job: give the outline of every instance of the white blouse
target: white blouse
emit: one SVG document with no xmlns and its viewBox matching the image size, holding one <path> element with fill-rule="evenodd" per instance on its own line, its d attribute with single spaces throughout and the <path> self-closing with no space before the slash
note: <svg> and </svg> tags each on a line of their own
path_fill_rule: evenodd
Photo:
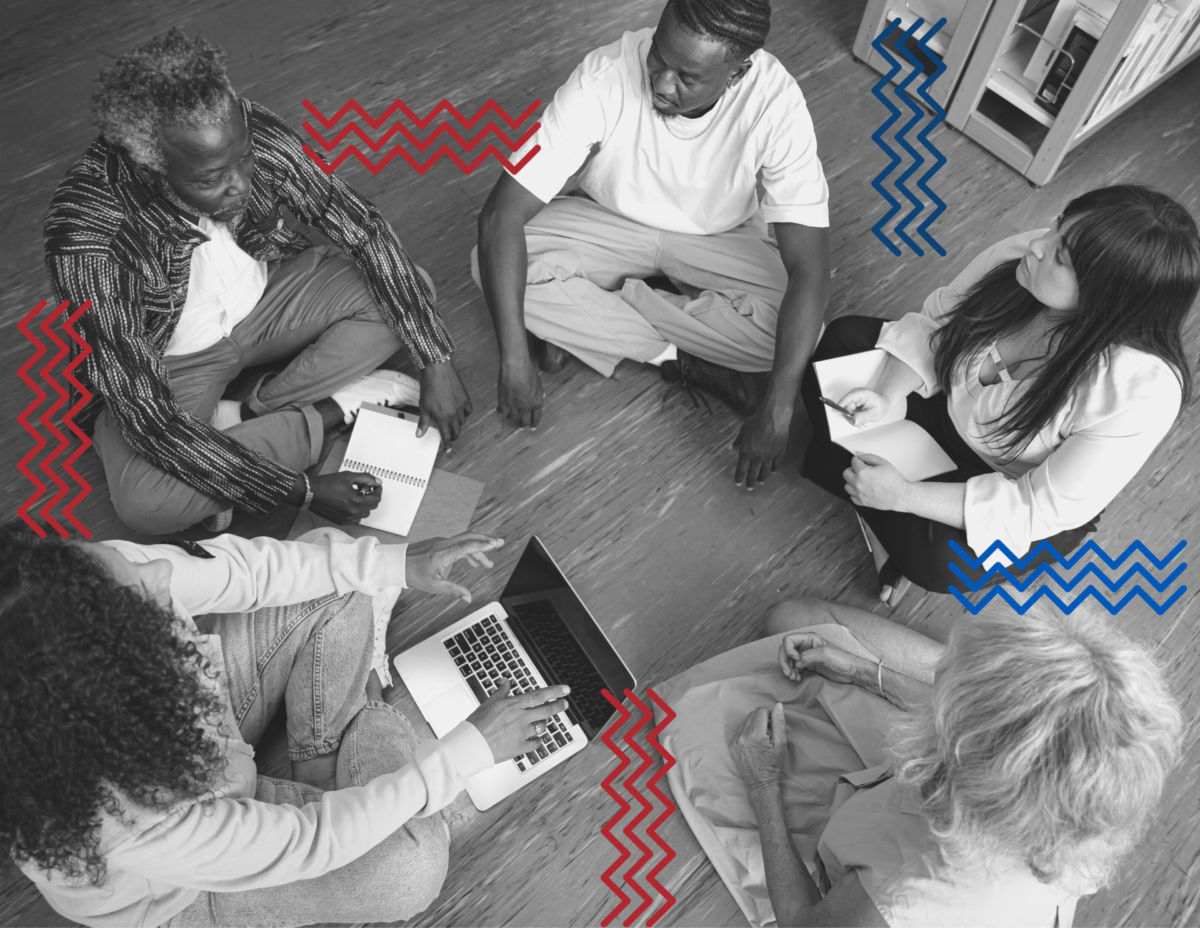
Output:
<svg viewBox="0 0 1200 928">
<path fill-rule="evenodd" d="M 988 354 L 985 350 L 955 372 L 948 399 L 948 412 L 959 434 L 997 473 L 973 477 L 966 481 L 965 520 L 968 545 L 980 556 L 998 539 L 1016 555 L 1026 554 L 1034 542 L 1086 523 L 1104 509 L 1136 474 L 1172 426 L 1181 406 L 1181 386 L 1171 367 L 1160 358 L 1124 345 L 1106 350 L 1093 370 L 1018 458 L 1007 464 L 1001 462 L 1003 435 L 988 437 L 988 423 L 1000 417 L 1020 397 L 1027 381 L 1002 379 L 993 385 L 981 385 L 978 372 Z M 884 325 L 876 345 L 910 366 L 924 381 L 917 392 L 926 399 L 938 392 L 931 338 L 972 285 L 998 264 L 1024 256 L 1030 242 L 1046 232 L 1039 229 L 1007 238 L 979 254 L 951 283 L 929 294 L 921 311 Z"/>
</svg>

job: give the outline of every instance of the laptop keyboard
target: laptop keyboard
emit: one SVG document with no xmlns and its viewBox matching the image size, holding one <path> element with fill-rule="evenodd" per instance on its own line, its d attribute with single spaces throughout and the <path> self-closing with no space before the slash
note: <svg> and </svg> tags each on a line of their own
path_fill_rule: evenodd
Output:
<svg viewBox="0 0 1200 928">
<path fill-rule="evenodd" d="M 500 681 L 506 677 L 513 682 L 511 693 L 518 694 L 544 686 L 534 669 L 522 656 L 507 628 L 493 616 L 488 615 L 475 624 L 443 642 L 463 677 L 481 703 L 498 688 Z M 522 774 L 575 740 L 565 717 L 561 713 L 546 721 L 547 729 L 537 750 L 514 758 L 513 762 Z M 570 698 L 575 699 L 574 689 Z"/>
<path fill-rule="evenodd" d="M 535 643 L 545 664 L 553 667 L 563 683 L 570 686 L 572 708 L 597 730 L 602 729 L 615 710 L 602 695 L 606 684 L 583 649 L 565 625 L 554 605 L 548 599 L 529 602 L 505 607 L 519 618 L 523 629 Z"/>
</svg>

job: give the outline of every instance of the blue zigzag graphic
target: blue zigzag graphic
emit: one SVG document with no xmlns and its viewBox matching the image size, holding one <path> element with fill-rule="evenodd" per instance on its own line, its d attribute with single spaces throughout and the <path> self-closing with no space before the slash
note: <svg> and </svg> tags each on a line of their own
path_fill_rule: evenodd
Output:
<svg viewBox="0 0 1200 928">
<path fill-rule="evenodd" d="M 895 136 L 895 140 L 914 161 L 894 182 L 913 208 L 896 224 L 895 233 L 920 257 L 925 252 L 905 231 L 924 209 L 923 201 L 905 184 L 925 163 L 924 157 L 910 143 L 907 136 L 926 115 L 925 111 L 907 92 L 909 86 L 924 68 L 908 47 L 908 42 L 925 21 L 919 18 L 898 40 L 897 45 L 902 55 L 912 66 L 909 73 L 897 87 L 896 92 L 913 112 L 912 117 Z M 889 64 L 890 70 L 872 89 L 872 93 L 891 113 L 871 138 L 889 158 L 889 162 L 871 184 L 889 204 L 888 212 L 872 227 L 872 231 L 896 257 L 903 253 L 882 231 L 901 209 L 901 202 L 886 189 L 883 183 L 903 159 L 884 139 L 884 134 L 902 117 L 902 111 L 885 96 L 883 90 L 901 70 L 902 65 L 888 50 L 884 43 L 901 24 L 899 19 L 890 20 L 880 35 L 872 42 L 872 46 Z M 916 185 L 935 205 L 932 211 L 918 227 L 918 232 L 941 256 L 947 254 L 927 231 L 929 226 L 947 207 L 929 188 L 927 183 L 947 160 L 928 139 L 928 133 L 944 119 L 945 112 L 928 94 L 928 87 L 945 71 L 945 65 L 928 47 L 928 42 L 946 23 L 943 17 L 918 39 L 917 45 L 936 65 L 936 70 L 928 76 L 917 90 L 917 94 L 933 111 L 933 117 L 916 138 L 933 156 L 933 165 L 916 181 Z"/>
<path fill-rule="evenodd" d="M 922 222 L 918 228 L 918 234 L 941 256 L 945 256 L 947 251 L 927 232 L 928 228 L 948 207 L 926 184 L 948 160 L 928 139 L 929 133 L 944 120 L 946 112 L 928 93 L 928 88 L 946 69 L 944 62 L 928 48 L 928 42 L 947 20 L 943 18 L 918 40 L 918 46 L 930 61 L 935 62 L 936 70 L 918 87 L 918 95 L 935 115 L 918 135 L 918 141 L 933 155 L 934 163 L 917 182 L 918 187 L 934 204 L 933 210 Z M 910 59 L 906 47 L 901 47 Z"/>
<path fill-rule="evenodd" d="M 910 61 L 913 67 L 896 89 L 897 95 L 913 112 L 912 118 L 902 126 L 894 140 L 915 160 L 896 180 L 896 187 L 913 205 L 913 209 L 897 223 L 894 231 L 905 244 L 920 257 L 925 253 L 905 232 L 907 226 L 923 209 L 923 203 L 906 185 L 906 181 L 924 164 L 924 158 L 909 142 L 906 137 L 908 132 L 915 128 L 925 115 L 923 110 L 909 95 L 907 91 L 908 86 L 921 71 L 921 65 L 907 48 L 907 40 L 922 23 L 920 19 L 905 33 L 898 45 L 904 57 Z"/>
<path fill-rule="evenodd" d="M 901 208 L 900 204 L 882 184 L 895 166 L 901 163 L 902 158 L 889 147 L 884 139 L 884 135 L 901 116 L 901 111 L 881 92 L 901 69 L 900 63 L 889 54 L 883 43 L 900 24 L 898 19 L 889 22 L 883 32 L 872 42 L 872 46 L 890 65 L 891 69 L 872 89 L 872 94 L 891 112 L 890 116 L 871 137 L 874 141 L 889 158 L 890 162 L 871 182 L 873 187 L 889 204 L 889 210 L 872 228 L 872 232 L 897 257 L 903 252 L 881 231 Z"/>
<path fill-rule="evenodd" d="M 1018 572 L 1027 567 L 1041 554 L 1049 553 L 1059 565 L 1070 571 L 1087 554 L 1094 553 L 1112 570 L 1119 569 L 1134 553 L 1140 553 L 1158 569 L 1163 570 L 1186 547 L 1186 540 L 1180 541 L 1161 561 L 1139 541 L 1135 541 L 1114 560 L 1093 540 L 1089 540 L 1067 559 L 1044 539 L 1023 557 L 1018 557 L 998 539 L 978 559 L 952 539 L 949 546 L 972 570 L 982 570 L 990 555 L 999 552 L 1011 561 Z M 1163 593 L 1181 575 L 1187 564 L 1179 563 L 1164 580 L 1157 580 L 1140 564 L 1135 564 L 1115 582 L 1103 574 L 1095 564 L 1089 564 L 1073 578 L 1065 579 L 1049 564 L 1040 564 L 1030 576 L 1021 580 L 1005 565 L 992 566 L 981 579 L 974 581 L 952 560 L 948 568 L 973 592 L 977 592 L 993 577 L 1002 577 L 1022 593 L 1030 589 L 1039 577 L 1046 576 L 1054 580 L 1066 592 L 1072 592 L 1089 573 L 1098 577 L 1112 594 L 1139 573 L 1156 592 Z M 1188 589 L 1181 585 L 1160 605 L 1136 582 L 1115 604 L 1090 584 L 1073 601 L 1065 602 L 1054 593 L 1049 584 L 1036 588 L 1032 596 L 1020 603 L 1002 587 L 994 587 L 977 603 L 972 603 L 957 587 L 951 586 L 950 591 L 974 615 L 998 595 L 1022 615 L 1043 595 L 1068 614 L 1090 596 L 1114 615 L 1135 597 L 1140 597 L 1159 615 L 1164 614 Z"/>
</svg>

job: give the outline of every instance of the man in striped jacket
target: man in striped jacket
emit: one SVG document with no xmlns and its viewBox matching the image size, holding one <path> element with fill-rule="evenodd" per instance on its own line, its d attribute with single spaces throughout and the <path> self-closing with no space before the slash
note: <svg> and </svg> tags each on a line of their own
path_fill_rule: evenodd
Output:
<svg viewBox="0 0 1200 928">
<path fill-rule="evenodd" d="M 99 74 L 92 110 L 101 134 L 59 185 L 45 221 L 45 256 L 56 297 L 75 306 L 91 301 L 79 324 L 92 352 L 84 367 L 85 383 L 95 395 L 77 419 L 92 430 L 117 513 L 132 529 L 157 535 L 203 521 L 213 531 L 226 528 L 235 506 L 259 514 L 287 501 L 342 523 L 358 520 L 379 504 L 378 482 L 369 475 L 336 474 L 307 478 L 327 430 L 349 420 L 363 399 L 417 401 L 415 380 L 374 369 L 403 346 L 420 372 L 421 432 L 433 424 L 447 444 L 457 437 L 472 405 L 449 359 L 454 345 L 434 306 L 432 280 L 411 261 L 378 209 L 308 158 L 296 133 L 267 109 L 236 96 L 226 75 L 224 52 L 174 29 L 127 53 Z M 221 400 L 225 388 L 244 368 L 292 359 L 281 372 L 260 380 L 243 403 Z M 284 208 L 344 251 L 315 246 L 284 222 Z"/>
</svg>

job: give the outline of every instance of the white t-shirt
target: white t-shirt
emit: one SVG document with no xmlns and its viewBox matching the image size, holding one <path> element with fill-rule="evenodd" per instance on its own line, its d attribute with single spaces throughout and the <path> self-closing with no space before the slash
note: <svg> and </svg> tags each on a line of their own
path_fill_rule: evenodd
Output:
<svg viewBox="0 0 1200 928">
<path fill-rule="evenodd" d="M 757 179 L 760 171 L 765 195 L 762 205 L 765 222 L 787 222 L 816 227 L 828 227 L 828 189 L 818 155 L 813 125 L 798 83 L 775 57 L 762 49 L 753 53 L 751 69 L 706 114 L 696 119 L 659 117 L 652 108 L 646 62 L 654 29 L 626 33 L 619 41 L 589 53 L 561 88 L 540 118 L 541 127 L 516 156 L 513 163 L 537 145 L 541 148 L 514 177 L 537 197 L 548 203 L 599 146 L 579 178 L 580 188 L 600 204 L 635 221 L 658 229 L 695 234 L 716 234 L 737 227 L 758 212 Z"/>
<path fill-rule="evenodd" d="M 227 225 L 201 216 L 197 228 L 210 238 L 192 251 L 187 298 L 181 316 L 164 353 L 168 356 L 192 354 L 210 347 L 228 335 L 237 324 L 251 313 L 264 292 L 268 277 L 267 262 L 255 259 L 239 247 Z"/>
</svg>

